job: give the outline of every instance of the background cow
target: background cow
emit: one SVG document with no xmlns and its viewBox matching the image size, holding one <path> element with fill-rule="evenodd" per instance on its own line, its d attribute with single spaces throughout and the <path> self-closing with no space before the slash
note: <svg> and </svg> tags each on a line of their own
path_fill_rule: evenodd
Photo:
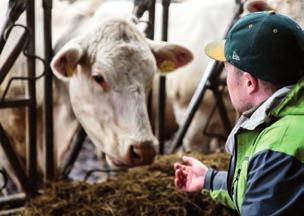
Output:
<svg viewBox="0 0 304 216">
<path fill-rule="evenodd" d="M 245 5 L 245 10 L 248 12 L 260 11 L 269 10 L 274 10 L 278 12 L 288 16 L 293 19 L 303 28 L 304 26 L 304 12 L 303 14 L 304 8 L 304 1 L 302 0 L 248 0 Z"/>
</svg>

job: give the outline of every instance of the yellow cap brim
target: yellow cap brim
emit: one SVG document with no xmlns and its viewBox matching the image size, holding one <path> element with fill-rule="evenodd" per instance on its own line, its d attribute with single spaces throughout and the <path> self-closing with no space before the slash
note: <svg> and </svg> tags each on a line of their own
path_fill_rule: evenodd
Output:
<svg viewBox="0 0 304 216">
<path fill-rule="evenodd" d="M 205 50 L 204 50 L 206 54 L 207 55 L 211 58 L 218 61 L 226 61 L 226 59 L 224 53 L 225 40 L 220 40 L 222 41 L 216 41 L 208 43 L 205 47 Z"/>
</svg>

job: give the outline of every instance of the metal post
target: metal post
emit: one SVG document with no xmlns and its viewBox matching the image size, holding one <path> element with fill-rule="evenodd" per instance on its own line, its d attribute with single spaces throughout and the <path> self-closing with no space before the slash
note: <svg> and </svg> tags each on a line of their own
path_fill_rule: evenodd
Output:
<svg viewBox="0 0 304 216">
<path fill-rule="evenodd" d="M 6 42 L 6 37 L 7 39 L 8 35 L 5 35 L 7 29 L 8 29 L 14 24 L 25 9 L 26 4 L 26 0 L 10 0 L 8 6 L 6 14 L 7 14 L 6 20 L 5 20 L 1 29 L 0 30 L 0 55 Z"/>
<path fill-rule="evenodd" d="M 37 186 L 37 163 L 36 130 L 36 95 L 35 80 L 29 78 L 28 83 L 27 93 L 31 102 L 27 109 L 27 131 L 28 135 L 27 146 L 27 162 L 26 166 L 29 178 L 33 187 L 36 188 Z M 32 57 L 35 55 L 35 9 L 34 0 L 27 0 L 26 11 L 26 20 L 29 31 L 30 36 L 29 41 L 30 39 L 29 45 L 26 51 L 30 56 L 27 58 L 28 66 L 28 77 L 35 77 L 36 72 L 35 63 L 35 58 Z"/>
<path fill-rule="evenodd" d="M 53 55 L 52 44 L 52 24 L 51 20 L 52 14 L 52 0 L 43 0 L 44 22 L 44 38 L 45 56 L 45 60 L 46 64 L 45 67 L 44 90 L 44 108 L 43 112 L 44 128 L 44 136 L 45 156 L 44 154 L 45 160 L 45 169 L 44 180 L 47 181 L 54 179 L 54 161 L 53 126 L 53 111 L 52 88 L 52 72 L 50 67 L 50 63 Z"/>
<path fill-rule="evenodd" d="M 166 77 L 162 75 L 160 75 L 159 80 L 159 86 L 158 90 L 159 90 L 158 94 L 157 109 L 157 115 L 155 119 L 155 134 L 159 141 L 159 153 L 162 154 L 164 153 L 164 138 L 165 120 L 164 122 L 165 117 L 166 99 Z"/>
<path fill-rule="evenodd" d="M 159 141 L 160 148 L 159 149 L 160 154 L 164 154 L 164 137 L 165 123 L 166 103 L 166 76 L 162 75 L 160 75 L 159 80 L 159 86 L 158 91 L 159 89 L 158 96 L 158 106 L 157 115 L 155 119 L 156 120 L 155 125 L 156 125 L 155 129 L 155 133 Z M 162 40 L 167 42 L 168 38 L 168 28 L 169 12 L 169 8 L 171 0 L 162 0 L 163 13 L 162 22 Z"/>
<path fill-rule="evenodd" d="M 147 37 L 150 39 L 154 39 L 155 25 L 155 10 L 156 0 L 150 0 L 149 9 L 148 8 L 149 12 L 149 25 L 147 31 Z"/>
<path fill-rule="evenodd" d="M 19 107 L 17 108 L 28 106 L 30 104 L 30 100 L 28 99 L 18 99 L 12 100 L 10 99 L 6 99 L 3 101 L 0 100 L 0 109 L 3 108 L 15 108 Z"/>
<path fill-rule="evenodd" d="M 148 26 L 145 31 L 146 34 L 149 39 L 153 39 L 154 37 L 154 32 L 155 14 L 155 6 L 156 0 L 134 0 L 134 3 L 133 14 L 138 18 L 142 17 L 145 12 L 148 11 L 149 19 Z"/>
<path fill-rule="evenodd" d="M 169 14 L 169 8 L 171 1 L 172 0 L 162 0 L 163 13 L 162 26 L 162 39 L 163 41 L 167 41 L 168 39 L 168 30 Z"/>
</svg>

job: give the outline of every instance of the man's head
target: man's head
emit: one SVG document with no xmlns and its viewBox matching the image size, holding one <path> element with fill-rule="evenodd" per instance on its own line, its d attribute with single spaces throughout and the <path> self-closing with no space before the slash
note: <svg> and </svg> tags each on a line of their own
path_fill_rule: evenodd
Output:
<svg viewBox="0 0 304 216">
<path fill-rule="evenodd" d="M 228 73 L 227 78 L 227 83 L 230 96 L 233 104 L 239 112 L 243 112 L 260 103 L 267 98 L 279 87 L 296 83 L 304 74 L 304 33 L 300 26 L 287 17 L 271 11 L 269 12 L 262 12 L 252 13 L 243 17 L 232 27 L 227 36 L 226 40 L 213 42 L 208 44 L 205 49 L 206 54 L 210 57 L 216 60 L 225 62 L 225 67 Z"/>
<path fill-rule="evenodd" d="M 227 72 L 227 78 L 226 78 L 228 90 L 232 104 L 236 110 L 240 113 L 244 112 L 259 104 L 265 100 L 277 90 L 280 86 L 271 83 L 257 78 L 249 73 L 241 70 L 229 63 L 225 61 L 225 69 Z"/>
</svg>

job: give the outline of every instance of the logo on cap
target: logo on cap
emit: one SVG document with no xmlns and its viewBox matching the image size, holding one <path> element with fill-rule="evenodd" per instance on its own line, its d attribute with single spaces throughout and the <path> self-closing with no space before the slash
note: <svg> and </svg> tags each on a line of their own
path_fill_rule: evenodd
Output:
<svg viewBox="0 0 304 216">
<path fill-rule="evenodd" d="M 239 61 L 240 61 L 240 58 L 236 52 L 237 51 L 233 51 L 232 59 Z"/>
</svg>

